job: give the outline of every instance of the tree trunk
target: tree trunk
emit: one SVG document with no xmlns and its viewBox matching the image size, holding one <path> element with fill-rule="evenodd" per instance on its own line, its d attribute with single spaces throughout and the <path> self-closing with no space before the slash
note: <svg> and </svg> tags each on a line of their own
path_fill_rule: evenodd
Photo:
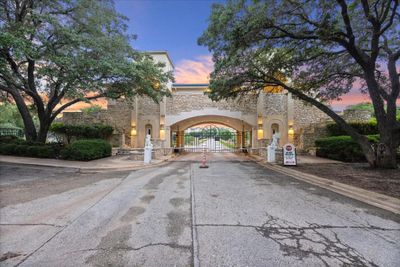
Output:
<svg viewBox="0 0 400 267">
<path fill-rule="evenodd" d="M 26 105 L 24 100 L 20 94 L 16 92 L 12 92 L 11 95 L 12 95 L 15 102 L 23 120 L 25 136 L 27 141 L 35 141 L 37 138 L 37 134 L 35 126 L 31 115 Z"/>
<path fill-rule="evenodd" d="M 376 149 L 376 167 L 383 168 L 397 168 L 397 164 L 396 153 L 397 145 L 394 139 L 394 137 L 390 132 L 380 133 L 380 142 L 377 144 Z"/>
<path fill-rule="evenodd" d="M 47 135 L 50 128 L 50 127 L 52 120 L 51 120 L 49 115 L 45 113 L 40 115 L 40 127 L 39 132 L 37 137 L 37 141 L 41 143 L 45 143 L 47 139 Z"/>
<path fill-rule="evenodd" d="M 397 168 L 396 155 L 396 150 L 398 143 L 396 140 L 396 98 L 389 96 L 387 102 L 386 113 L 384 107 L 384 102 L 379 92 L 379 85 L 375 78 L 375 65 L 371 65 L 365 72 L 364 76 L 368 87 L 368 91 L 374 107 L 375 115 L 377 119 L 379 135 L 379 142 L 375 148 L 375 158 L 376 158 L 374 167 L 383 168 Z"/>
</svg>

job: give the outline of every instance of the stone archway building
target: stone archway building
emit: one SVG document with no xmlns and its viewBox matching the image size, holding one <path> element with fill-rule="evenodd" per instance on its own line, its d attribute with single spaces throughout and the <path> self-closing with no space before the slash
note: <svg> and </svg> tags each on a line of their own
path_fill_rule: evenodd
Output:
<svg viewBox="0 0 400 267">
<path fill-rule="evenodd" d="M 293 141 L 298 146 L 299 135 L 307 126 L 327 120 L 329 118 L 317 109 L 292 98 L 291 94 L 287 93 L 248 95 L 240 99 L 225 101 L 214 102 L 203 93 L 208 89 L 208 84 L 171 84 L 167 85 L 172 93 L 172 97 L 165 97 L 161 103 L 157 104 L 147 97 L 137 97 L 132 100 L 108 100 L 107 110 L 103 110 L 90 116 L 81 112 L 68 112 L 64 113 L 63 121 L 67 123 L 77 123 L 100 122 L 113 126 L 115 130 L 113 145 L 135 148 L 143 148 L 146 132 L 151 132 L 154 147 L 167 148 L 171 147 L 172 134 L 178 136 L 177 146 L 181 145 L 179 138 L 186 129 L 202 123 L 216 123 L 228 126 L 236 130 L 239 137 L 245 132 L 251 132 L 251 148 L 265 147 L 271 138 L 274 130 L 281 134 L 280 145 Z M 166 52 L 149 52 L 155 61 L 165 63 L 165 71 L 171 71 L 174 67 L 172 61 Z"/>
</svg>

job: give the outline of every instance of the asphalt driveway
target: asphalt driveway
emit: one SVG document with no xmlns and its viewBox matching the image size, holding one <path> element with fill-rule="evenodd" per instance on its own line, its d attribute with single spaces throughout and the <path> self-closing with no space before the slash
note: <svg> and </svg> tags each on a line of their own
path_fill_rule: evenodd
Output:
<svg viewBox="0 0 400 267">
<path fill-rule="evenodd" d="M 198 168 L 199 154 L 190 154 L 164 166 L 128 172 L 80 173 L 73 169 L 40 168 L 0 164 L 0 266 L 215 266 L 396 266 L 400 260 L 400 217 L 393 214 L 310 185 L 262 167 L 244 157 L 228 154 L 214 154 L 207 170 Z"/>
</svg>

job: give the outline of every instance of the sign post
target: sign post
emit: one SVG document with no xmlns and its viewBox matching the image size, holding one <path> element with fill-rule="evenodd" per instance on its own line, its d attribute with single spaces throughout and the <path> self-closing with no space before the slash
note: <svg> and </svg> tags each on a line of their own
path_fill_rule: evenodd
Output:
<svg viewBox="0 0 400 267">
<path fill-rule="evenodd" d="M 283 145 L 283 162 L 284 166 L 296 166 L 297 164 L 297 160 L 296 149 L 294 145 L 290 143 Z"/>
</svg>

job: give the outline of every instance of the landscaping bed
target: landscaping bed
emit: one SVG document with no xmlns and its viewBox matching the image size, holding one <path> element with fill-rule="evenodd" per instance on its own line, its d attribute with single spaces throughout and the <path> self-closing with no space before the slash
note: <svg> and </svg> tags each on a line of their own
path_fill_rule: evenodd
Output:
<svg viewBox="0 0 400 267">
<path fill-rule="evenodd" d="M 367 163 L 319 163 L 318 165 L 309 163 L 311 164 L 302 164 L 297 166 L 295 170 L 299 171 L 339 182 L 379 193 L 398 198 L 400 198 L 400 169 L 371 169 Z"/>
</svg>

